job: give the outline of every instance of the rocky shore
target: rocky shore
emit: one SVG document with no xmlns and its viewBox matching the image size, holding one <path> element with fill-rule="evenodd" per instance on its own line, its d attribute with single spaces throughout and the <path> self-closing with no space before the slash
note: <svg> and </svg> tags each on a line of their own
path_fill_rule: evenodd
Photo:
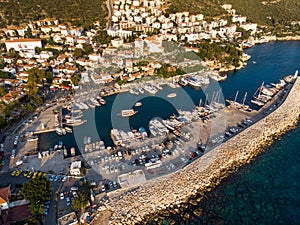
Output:
<svg viewBox="0 0 300 225">
<path fill-rule="evenodd" d="M 300 113 L 300 103 L 298 100 L 300 97 L 300 79 L 297 78 L 288 96 L 279 108 L 269 115 L 243 131 L 239 134 L 206 154 L 183 169 L 173 174 L 150 181 L 131 190 L 121 191 L 111 194 L 105 204 L 107 208 L 111 213 L 110 221 L 105 224 L 135 224 L 148 219 L 157 212 L 173 210 L 180 212 L 178 205 L 185 208 L 187 202 L 191 201 L 190 197 L 199 194 L 209 191 L 223 179 L 242 165 L 250 162 L 266 146 L 271 144 L 274 138 L 281 135 L 288 130 L 292 128 L 297 124 Z M 93 224 L 104 224 L 103 221 L 97 220 Z M 201 215 L 201 209 L 198 209 L 195 213 Z M 188 214 L 183 216 L 189 218 Z M 199 201 L 202 199 L 197 199 L 194 201 Z"/>
</svg>

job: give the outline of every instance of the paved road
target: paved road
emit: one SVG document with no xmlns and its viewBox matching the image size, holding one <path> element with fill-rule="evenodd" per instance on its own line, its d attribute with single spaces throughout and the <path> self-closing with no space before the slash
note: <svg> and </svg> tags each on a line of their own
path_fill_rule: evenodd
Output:
<svg viewBox="0 0 300 225">
<path fill-rule="evenodd" d="M 56 225 L 56 202 L 55 200 L 56 192 L 59 188 L 61 184 L 61 182 L 51 182 L 52 184 L 52 193 L 50 203 L 50 207 L 47 215 L 45 219 L 45 225 Z"/>
</svg>

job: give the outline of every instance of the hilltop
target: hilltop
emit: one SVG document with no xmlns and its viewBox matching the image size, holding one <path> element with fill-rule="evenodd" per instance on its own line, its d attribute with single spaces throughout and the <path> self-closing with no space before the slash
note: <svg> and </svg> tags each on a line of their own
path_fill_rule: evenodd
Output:
<svg viewBox="0 0 300 225">
<path fill-rule="evenodd" d="M 257 23 L 260 25 L 271 25 L 275 26 L 282 25 L 288 25 L 292 21 L 299 21 L 300 19 L 299 8 L 300 10 L 300 1 L 298 0 L 253 0 L 249 1 L 241 0 L 189 0 L 185 1 L 177 0 L 169 0 L 168 4 L 169 6 L 166 12 L 171 13 L 184 11 L 188 11 L 193 14 L 201 13 L 209 17 L 218 16 L 227 12 L 221 7 L 224 4 L 231 4 L 238 14 L 245 16 L 252 22 Z"/>
<path fill-rule="evenodd" d="M 7 1 L 0 1 L 0 28 L 4 28 L 11 25 L 18 26 L 33 21 L 50 17 L 51 18 L 56 18 L 63 22 L 70 23 L 76 26 L 82 26 L 88 28 L 92 26 L 95 21 L 99 21 L 100 25 L 105 28 L 106 18 L 108 14 L 106 3 L 104 0 L 91 0 L 87 1 L 83 0 L 66 0 L 62 1 L 58 0 L 53 0 L 49 1 L 45 0 L 28 0 L 24 1 L 10 0 Z"/>
</svg>

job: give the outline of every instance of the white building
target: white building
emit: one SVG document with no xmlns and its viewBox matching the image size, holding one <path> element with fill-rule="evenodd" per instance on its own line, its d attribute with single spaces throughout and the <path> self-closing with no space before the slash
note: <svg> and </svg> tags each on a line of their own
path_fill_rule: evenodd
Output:
<svg viewBox="0 0 300 225">
<path fill-rule="evenodd" d="M 70 169 L 70 173 L 71 175 L 75 175 L 76 176 L 81 174 L 80 170 L 82 166 L 82 162 L 80 161 L 75 161 L 71 163 Z"/>
<path fill-rule="evenodd" d="M 37 47 L 41 48 L 42 46 L 42 44 L 41 39 L 25 38 L 27 39 L 20 39 L 10 40 L 6 40 L 5 43 L 7 51 L 8 51 L 11 49 L 13 49 L 17 51 L 32 50 L 33 50 Z"/>
</svg>

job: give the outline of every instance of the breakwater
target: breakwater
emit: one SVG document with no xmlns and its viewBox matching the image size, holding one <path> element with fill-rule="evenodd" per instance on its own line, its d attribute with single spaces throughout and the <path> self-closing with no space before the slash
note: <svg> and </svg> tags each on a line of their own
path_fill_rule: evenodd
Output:
<svg viewBox="0 0 300 225">
<path fill-rule="evenodd" d="M 178 206 L 183 205 L 189 201 L 189 197 L 193 196 L 197 193 L 203 193 L 210 190 L 219 183 L 222 179 L 242 165 L 250 162 L 266 145 L 270 145 L 275 137 L 279 136 L 296 125 L 300 114 L 300 104 L 298 100 L 300 97 L 300 79 L 297 78 L 289 94 L 280 107 L 270 114 L 242 132 L 216 148 L 210 151 L 200 158 L 183 169 L 173 174 L 150 181 L 132 190 L 122 191 L 113 194 L 109 196 L 109 200 L 106 204 L 107 209 L 111 211 L 110 224 L 135 224 L 158 212 L 172 209 L 180 211 Z M 95 221 L 95 224 L 101 224 L 101 221 Z"/>
</svg>

